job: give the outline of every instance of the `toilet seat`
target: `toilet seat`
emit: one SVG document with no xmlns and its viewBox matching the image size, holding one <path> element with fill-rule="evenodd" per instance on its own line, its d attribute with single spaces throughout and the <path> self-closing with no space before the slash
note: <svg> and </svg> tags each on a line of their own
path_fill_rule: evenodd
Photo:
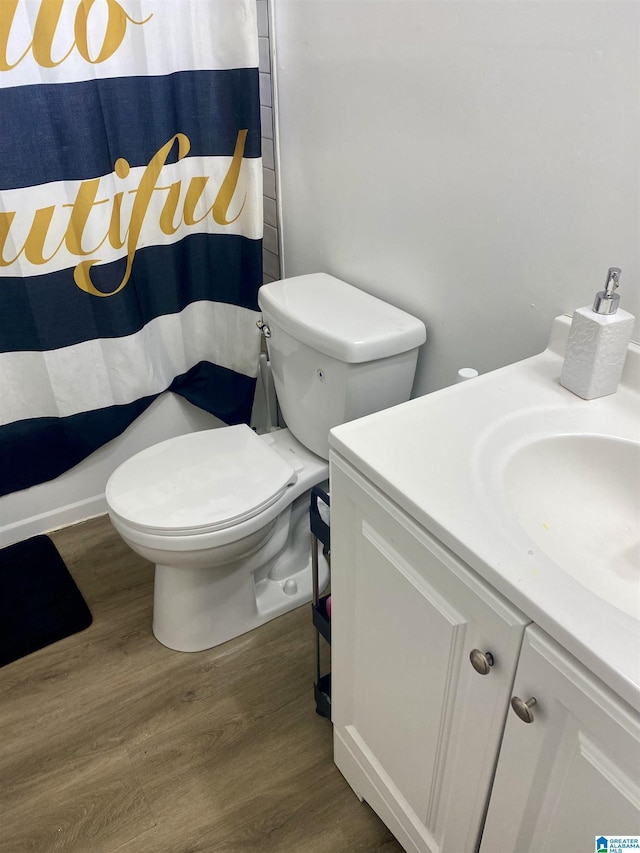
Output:
<svg viewBox="0 0 640 853">
<path fill-rule="evenodd" d="M 298 478 L 294 468 L 247 426 L 245 424 L 193 433 L 173 438 L 146 449 L 127 460 L 116 470 L 107 483 L 106 495 L 110 510 L 136 530 L 161 535 L 177 536 L 211 532 L 230 528 L 256 516 L 276 502 Z"/>
</svg>

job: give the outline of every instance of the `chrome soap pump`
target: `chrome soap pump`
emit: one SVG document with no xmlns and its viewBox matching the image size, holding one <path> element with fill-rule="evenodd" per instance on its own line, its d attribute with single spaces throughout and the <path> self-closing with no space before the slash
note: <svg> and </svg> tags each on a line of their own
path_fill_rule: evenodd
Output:
<svg viewBox="0 0 640 853">
<path fill-rule="evenodd" d="M 592 309 L 596 314 L 605 315 L 615 314 L 618 310 L 620 297 L 615 291 L 619 286 L 621 273 L 621 269 L 613 267 L 608 270 L 607 277 L 604 290 L 597 292 Z"/>
<path fill-rule="evenodd" d="M 593 305 L 577 309 L 573 315 L 560 382 L 566 388 L 582 398 L 588 400 L 615 393 L 621 376 L 635 319 L 633 315 L 619 308 L 619 295 L 614 291 L 619 287 L 621 272 L 620 268 L 612 267 L 608 271 L 604 290 L 597 293 Z"/>
</svg>

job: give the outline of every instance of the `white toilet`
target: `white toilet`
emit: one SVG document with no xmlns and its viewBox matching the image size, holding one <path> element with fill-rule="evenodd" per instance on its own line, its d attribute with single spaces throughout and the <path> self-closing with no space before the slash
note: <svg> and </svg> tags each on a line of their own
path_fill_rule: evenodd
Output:
<svg viewBox="0 0 640 853">
<path fill-rule="evenodd" d="M 106 497 L 113 525 L 133 551 L 155 563 L 153 633 L 163 645 L 179 651 L 200 651 L 240 635 L 312 599 L 308 510 L 310 488 L 328 479 L 328 434 L 331 427 L 410 399 L 418 348 L 427 339 L 423 322 L 331 276 L 312 274 L 270 283 L 261 287 L 258 298 L 277 397 L 287 428 L 259 435 L 245 425 L 202 431 L 170 439 L 138 453 L 117 468 L 107 483 Z M 324 564 L 320 584 L 327 585 L 328 571 Z"/>
</svg>

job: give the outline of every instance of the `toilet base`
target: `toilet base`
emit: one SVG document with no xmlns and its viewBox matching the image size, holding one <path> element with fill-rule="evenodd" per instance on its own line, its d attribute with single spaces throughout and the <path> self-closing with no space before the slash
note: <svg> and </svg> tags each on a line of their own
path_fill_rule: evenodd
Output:
<svg viewBox="0 0 640 853">
<path fill-rule="evenodd" d="M 283 513 L 274 527 L 265 532 L 266 539 L 255 552 L 242 560 L 212 569 L 208 567 L 187 568 L 156 565 L 154 589 L 153 634 L 160 643 L 176 651 L 191 652 L 209 649 L 250 631 L 283 614 L 312 600 L 312 579 L 310 537 L 308 515 L 309 497 L 307 492 L 295 501 L 288 512 Z M 324 590 L 329 580 L 329 569 L 324 557 L 319 560 L 319 587 Z"/>
</svg>

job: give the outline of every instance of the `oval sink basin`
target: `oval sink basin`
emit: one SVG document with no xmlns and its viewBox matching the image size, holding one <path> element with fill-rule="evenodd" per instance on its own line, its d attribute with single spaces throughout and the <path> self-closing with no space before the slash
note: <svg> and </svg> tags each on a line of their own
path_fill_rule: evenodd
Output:
<svg viewBox="0 0 640 853">
<path fill-rule="evenodd" d="M 545 554 L 560 567 L 601 598 L 635 618 L 640 618 L 640 444 L 601 435 L 550 435 L 520 447 L 508 459 L 503 472 L 505 490 L 509 508 L 520 526 Z"/>
</svg>

